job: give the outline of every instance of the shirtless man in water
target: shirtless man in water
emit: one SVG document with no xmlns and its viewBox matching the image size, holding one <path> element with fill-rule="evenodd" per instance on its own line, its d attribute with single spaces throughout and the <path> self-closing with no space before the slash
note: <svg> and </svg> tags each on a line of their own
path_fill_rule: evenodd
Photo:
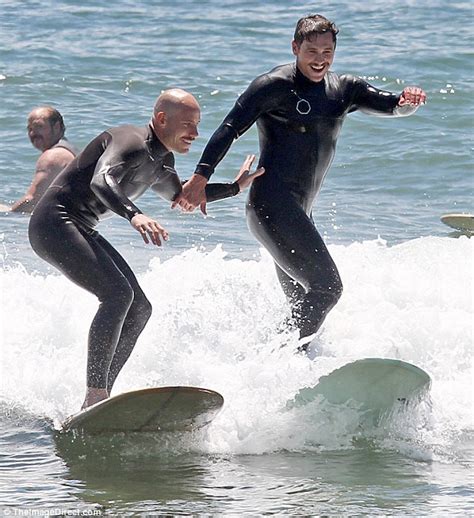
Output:
<svg viewBox="0 0 474 518">
<path fill-rule="evenodd" d="M 174 201 L 182 189 L 182 184 L 174 168 L 174 152 L 187 153 L 198 134 L 197 128 L 200 121 L 200 109 L 196 100 L 191 94 L 179 89 L 166 90 L 157 100 L 151 121 L 147 127 L 123 126 L 108 129 L 91 141 L 86 147 L 57 177 L 41 199 L 30 220 L 29 235 L 31 245 L 39 256 L 57 268 L 75 283 L 97 296 L 100 304 L 90 329 L 88 343 L 87 388 L 83 409 L 109 396 L 116 378 L 129 357 L 152 312 L 151 306 L 125 259 L 94 229 L 99 221 L 115 213 L 127 219 L 145 242 L 160 246 L 163 240 L 168 240 L 168 233 L 157 221 L 142 213 L 133 202 L 149 188 L 168 201 Z M 261 168 L 251 175 L 250 168 L 255 157 L 250 155 L 244 162 L 234 184 L 208 184 L 205 191 L 206 201 L 212 201 L 236 195 L 265 171 Z"/>
<path fill-rule="evenodd" d="M 399 94 L 383 91 L 352 75 L 338 75 L 330 70 L 334 57 L 338 30 L 332 22 L 320 15 L 310 15 L 298 20 L 291 48 L 297 62 L 279 66 L 255 79 L 237 101 L 209 141 L 192 177 L 173 204 L 189 212 L 205 201 L 204 190 L 208 180 L 235 140 L 244 133 L 256 122 L 259 134 L 260 150 L 259 165 L 265 168 L 266 174 L 255 181 L 250 191 L 247 206 L 247 219 L 250 230 L 257 239 L 272 255 L 280 283 L 291 305 L 293 320 L 299 331 L 303 351 L 305 350 L 327 315 L 341 296 L 342 284 L 338 271 L 311 217 L 312 206 L 334 157 L 336 144 L 345 116 L 357 110 L 374 115 L 395 117 L 412 115 L 426 99 L 424 91 L 417 87 L 407 87 Z"/>
<path fill-rule="evenodd" d="M 66 130 L 62 115 L 52 106 L 40 106 L 31 111 L 27 120 L 27 129 L 29 138 L 33 146 L 39 150 L 41 154 L 37 161 L 33 178 L 31 183 L 25 194 L 10 207 L 9 211 L 31 213 L 41 197 L 54 179 L 74 158 L 78 152 L 75 146 L 69 142 L 65 136 Z"/>
</svg>

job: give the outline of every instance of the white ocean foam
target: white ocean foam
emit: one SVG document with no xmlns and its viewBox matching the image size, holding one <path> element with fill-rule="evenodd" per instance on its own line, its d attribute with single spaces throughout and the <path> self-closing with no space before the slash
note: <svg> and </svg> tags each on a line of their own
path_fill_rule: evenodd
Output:
<svg viewBox="0 0 474 518">
<path fill-rule="evenodd" d="M 390 357 L 411 362 L 426 370 L 432 376 L 431 404 L 387 424 L 379 438 L 385 446 L 401 449 L 421 458 L 448 455 L 460 434 L 473 429 L 472 413 L 472 239 L 419 238 L 390 248 L 382 240 L 329 247 L 344 281 L 344 295 L 328 317 L 318 337 L 324 353 L 313 362 L 295 352 L 298 337 L 289 332 L 277 334 L 276 330 L 289 312 L 268 255 L 264 251 L 258 261 L 229 260 L 221 246 L 208 253 L 193 249 L 162 262 L 156 258 L 138 279 L 153 304 L 154 313 L 133 354 L 117 382 L 115 392 L 160 385 L 193 385 L 214 389 L 225 395 L 224 409 L 202 435 L 200 448 L 217 453 L 262 453 L 284 449 L 297 450 L 314 447 L 335 448 L 350 447 L 352 438 L 358 432 L 356 416 L 344 411 L 327 418 L 315 406 L 283 412 L 286 403 L 301 387 L 314 385 L 321 376 L 351 360 L 366 357 Z M 84 393 L 87 331 L 97 306 L 95 298 L 58 275 L 31 274 L 19 267 L 1 271 L 3 294 L 1 301 L 3 324 L 1 401 L 59 421 L 79 409 Z"/>
</svg>

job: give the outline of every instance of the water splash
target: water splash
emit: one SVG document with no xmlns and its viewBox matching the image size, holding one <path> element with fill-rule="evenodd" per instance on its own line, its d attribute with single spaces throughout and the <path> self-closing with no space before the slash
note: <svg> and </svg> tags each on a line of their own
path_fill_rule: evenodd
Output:
<svg viewBox="0 0 474 518">
<path fill-rule="evenodd" d="M 139 280 L 152 303 L 155 312 L 117 383 L 116 392 L 158 385 L 193 385 L 215 389 L 225 395 L 224 409 L 199 439 L 199 448 L 216 453 L 263 453 L 285 449 L 296 450 L 319 447 L 333 449 L 351 447 L 354 437 L 369 437 L 358 432 L 357 418 L 348 411 L 326 416 L 317 405 L 284 413 L 285 404 L 301 387 L 314 385 L 320 377 L 350 361 L 364 357 L 392 357 L 411 362 L 426 370 L 432 376 L 431 405 L 385 422 L 382 427 L 368 434 L 385 447 L 412 449 L 412 454 L 425 458 L 452 454 L 459 437 L 473 429 L 472 414 L 465 411 L 472 406 L 472 295 L 470 275 L 472 243 L 469 239 L 421 238 L 389 248 L 382 240 L 330 247 L 346 286 L 342 299 L 328 317 L 318 338 L 324 353 L 313 361 L 295 353 L 298 338 L 293 332 L 275 333 L 290 311 L 278 285 L 270 257 L 264 251 L 258 260 L 229 260 L 221 246 L 207 253 L 194 248 L 163 262 L 154 258 Z M 32 274 L 17 266 L 0 272 L 5 295 L 2 299 L 3 329 L 1 401 L 58 422 L 78 409 L 84 392 L 87 331 L 97 305 L 95 298 L 60 276 Z"/>
</svg>

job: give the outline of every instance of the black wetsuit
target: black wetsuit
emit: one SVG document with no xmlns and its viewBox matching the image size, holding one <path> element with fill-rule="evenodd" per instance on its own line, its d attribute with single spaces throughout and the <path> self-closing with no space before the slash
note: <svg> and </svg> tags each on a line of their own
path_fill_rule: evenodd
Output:
<svg viewBox="0 0 474 518">
<path fill-rule="evenodd" d="M 48 189 L 36 207 L 30 220 L 29 231 L 30 243 L 37 254 L 62 272 L 73 281 L 98 297 L 100 304 L 89 332 L 87 387 L 111 389 L 118 374 L 130 355 L 137 340 L 151 314 L 151 306 L 126 261 L 94 228 L 100 220 L 115 213 L 130 220 L 141 211 L 132 203 L 150 187 L 162 197 L 171 202 L 180 192 L 182 185 L 174 168 L 174 157 L 156 137 L 151 127 L 122 126 L 108 130 L 98 136 L 61 172 Z M 209 202 L 239 193 L 238 183 L 228 184 L 209 184 L 205 190 Z"/>
<path fill-rule="evenodd" d="M 335 305 L 342 292 L 342 284 L 336 267 L 323 241 L 315 227 L 311 215 L 312 206 L 333 159 L 337 140 L 344 118 L 348 113 L 358 110 L 382 116 L 409 115 L 417 108 L 409 106 L 397 107 L 400 95 L 376 89 L 361 79 L 348 75 L 338 75 L 330 71 L 322 82 L 315 83 L 306 78 L 294 64 L 286 64 L 256 78 L 239 98 L 233 108 L 210 139 L 196 169 L 197 173 L 209 178 L 228 150 L 232 142 L 257 122 L 260 147 L 260 165 L 267 171 L 252 184 L 247 205 L 247 219 L 250 230 L 272 255 L 280 282 L 293 307 L 293 316 L 303 338 L 317 331 L 329 310 Z"/>
</svg>

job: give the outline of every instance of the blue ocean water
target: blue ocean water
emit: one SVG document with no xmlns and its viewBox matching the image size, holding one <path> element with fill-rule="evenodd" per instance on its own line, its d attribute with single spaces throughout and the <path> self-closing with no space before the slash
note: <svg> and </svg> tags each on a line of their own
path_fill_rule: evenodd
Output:
<svg viewBox="0 0 474 518">
<path fill-rule="evenodd" d="M 117 391 L 148 386 L 182 384 L 206 386 L 222 392 L 226 401 L 222 414 L 200 435 L 179 438 L 123 437 L 66 443 L 54 433 L 60 421 L 79 408 L 84 390 L 87 330 L 97 302 L 32 254 L 26 236 L 28 216 L 0 213 L 1 260 L 0 505 L 4 513 L 22 510 L 79 510 L 114 515 L 160 514 L 272 514 L 472 515 L 473 500 L 472 239 L 453 232 L 439 221 L 444 212 L 473 212 L 472 141 L 472 3 L 464 2 L 374 0 L 369 5 L 346 1 L 320 2 L 316 9 L 336 22 L 341 30 L 333 70 L 361 75 L 376 86 L 396 91 L 414 83 L 426 89 L 429 102 L 410 118 L 389 120 L 354 114 L 347 118 L 339 140 L 336 158 L 314 207 L 314 218 L 340 270 L 345 287 L 344 296 L 328 318 L 318 338 L 324 355 L 312 363 L 281 344 L 294 338 L 274 333 L 288 311 L 269 257 L 246 230 L 243 196 L 209 206 L 209 216 L 181 214 L 149 192 L 138 201 L 140 208 L 168 228 L 172 238 L 161 251 L 143 244 L 126 220 L 117 217 L 101 224 L 101 231 L 127 258 L 152 302 L 155 313 L 118 382 Z M 26 139 L 26 115 L 36 104 L 54 104 L 64 115 L 69 139 L 81 147 L 104 128 L 124 123 L 147 124 L 156 95 L 173 85 L 188 89 L 199 99 L 202 109 L 200 137 L 189 154 L 176 157 L 181 177 L 190 177 L 206 141 L 253 77 L 293 58 L 290 43 L 296 19 L 316 8 L 308 2 L 190 1 L 181 4 L 165 1 L 2 1 L 0 12 L 0 171 L 0 204 L 16 200 L 28 187 L 38 154 Z M 279 412 L 293 393 L 348 361 L 369 356 L 392 357 L 412 362 L 428 371 L 433 381 L 429 399 L 408 415 L 396 416 L 371 431 L 360 431 L 348 411 L 329 417 L 312 407 L 299 414 Z M 246 153 L 259 153 L 255 128 L 236 142 L 216 173 L 216 180 L 231 181 Z"/>
</svg>

